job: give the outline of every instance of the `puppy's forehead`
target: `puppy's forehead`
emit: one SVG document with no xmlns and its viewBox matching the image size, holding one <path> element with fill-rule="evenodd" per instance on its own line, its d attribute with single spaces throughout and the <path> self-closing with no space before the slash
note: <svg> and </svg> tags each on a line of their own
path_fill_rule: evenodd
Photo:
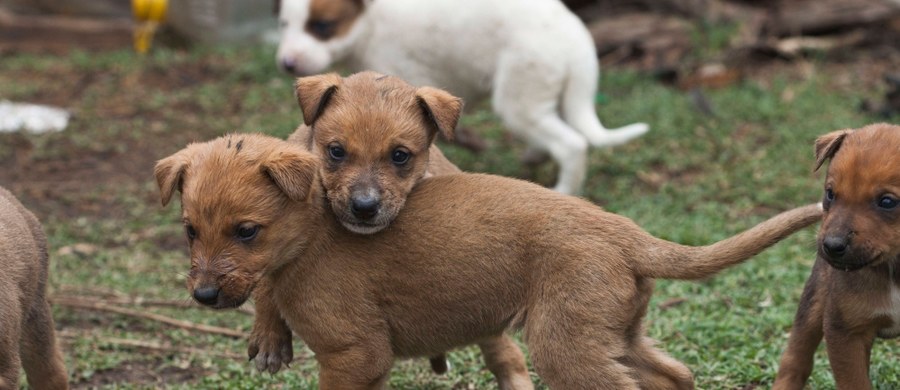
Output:
<svg viewBox="0 0 900 390">
<path fill-rule="evenodd" d="M 335 94 L 334 100 L 316 124 L 315 135 L 318 140 L 325 143 L 336 140 L 349 145 L 358 145 L 364 149 L 389 149 L 399 146 L 422 148 L 428 146 L 429 133 L 422 110 L 419 104 L 415 88 L 398 78 L 390 76 L 385 76 L 372 72 L 364 72 L 347 78 Z"/>
<path fill-rule="evenodd" d="M 862 200 L 879 195 L 884 191 L 897 191 L 900 187 L 900 126 L 880 124 L 866 127 L 850 133 L 842 143 L 840 148 L 833 158 L 828 171 L 829 177 L 843 194 L 844 197 L 858 198 Z"/>
<path fill-rule="evenodd" d="M 261 219 L 271 212 L 278 210 L 287 199 L 263 173 L 262 164 L 266 157 L 275 150 L 269 141 L 252 136 L 243 136 L 235 135 L 222 138 L 202 145 L 192 154 L 190 162 L 185 171 L 182 192 L 182 205 L 184 214 L 194 222 L 220 223 L 223 219 Z"/>
</svg>

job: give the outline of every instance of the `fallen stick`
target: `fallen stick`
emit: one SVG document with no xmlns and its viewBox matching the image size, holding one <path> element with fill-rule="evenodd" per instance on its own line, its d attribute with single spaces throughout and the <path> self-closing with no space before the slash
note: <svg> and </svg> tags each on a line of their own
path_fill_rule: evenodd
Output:
<svg viewBox="0 0 900 390">
<path fill-rule="evenodd" d="M 196 309 L 202 307 L 190 301 L 169 300 L 157 299 L 149 299 L 141 297 L 129 297 L 124 294 L 117 293 L 113 294 L 106 294 L 109 298 L 99 298 L 83 295 L 82 292 L 75 289 L 61 289 L 59 293 L 54 294 L 50 299 L 61 297 L 61 299 L 75 299 L 87 301 L 98 301 L 109 304 L 122 305 L 150 306 L 155 307 L 167 307 Z M 236 311 L 250 315 L 255 315 L 255 309 L 251 306 L 242 306 L 235 309 Z M 84 292 L 91 292 L 89 289 Z"/>
<path fill-rule="evenodd" d="M 57 333 L 60 338 L 65 339 L 93 338 L 97 343 L 132 348 L 136 348 L 164 352 L 182 353 L 200 355 L 213 356 L 244 361 L 246 357 L 240 354 L 229 352 L 217 352 L 207 349 L 203 349 L 191 347 L 176 347 L 169 344 L 156 341 L 152 341 L 136 339 L 110 338 L 95 337 L 92 333 L 83 333 L 61 331 Z"/>
<path fill-rule="evenodd" d="M 102 301 L 73 298 L 56 296 L 50 299 L 51 303 L 71 307 L 93 310 L 110 312 L 123 315 L 146 319 L 163 323 L 184 329 L 239 338 L 245 338 L 249 335 L 241 331 L 233 329 L 195 323 L 187 321 L 181 320 L 158 314 L 134 310 L 108 304 Z"/>
</svg>

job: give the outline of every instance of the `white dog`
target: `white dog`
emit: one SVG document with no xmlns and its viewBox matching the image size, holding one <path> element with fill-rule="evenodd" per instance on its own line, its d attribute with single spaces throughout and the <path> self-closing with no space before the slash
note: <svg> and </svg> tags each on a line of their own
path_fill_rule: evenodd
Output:
<svg viewBox="0 0 900 390">
<path fill-rule="evenodd" d="M 611 130 L 604 128 L 597 117 L 594 102 L 598 80 L 599 67 L 592 38 L 583 23 L 559 1 L 549 0 L 282 0 L 279 14 L 281 35 L 276 61 L 283 70 L 298 75 L 318 74 L 335 62 L 345 63 L 354 71 L 367 69 L 398 76 L 415 85 L 430 85 L 446 89 L 470 102 L 491 96 L 494 109 L 509 130 L 522 137 L 534 148 L 547 151 L 559 163 L 560 171 L 555 190 L 569 194 L 579 194 L 586 176 L 588 145 L 602 147 L 622 144 L 647 132 L 648 126 L 642 122 Z"/>
</svg>

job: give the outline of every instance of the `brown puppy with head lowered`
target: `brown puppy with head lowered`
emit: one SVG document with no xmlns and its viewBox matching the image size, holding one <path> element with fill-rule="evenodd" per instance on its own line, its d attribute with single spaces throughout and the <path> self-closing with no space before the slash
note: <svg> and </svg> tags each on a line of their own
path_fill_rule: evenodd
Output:
<svg viewBox="0 0 900 390">
<path fill-rule="evenodd" d="M 48 268 L 48 258 L 46 238 L 37 219 L 9 192 L 0 187 L 0 390 L 18 389 L 19 368 L 24 367 L 29 385 L 36 389 L 68 389 L 68 378 L 61 354 L 56 343 L 54 325 L 45 293 Z"/>
<path fill-rule="evenodd" d="M 320 159 L 301 147 L 261 135 L 233 135 L 204 143 L 194 144 L 158 162 L 155 171 L 164 205 L 180 189 L 183 220 L 189 240 L 191 264 L 187 285 L 194 294 L 204 289 L 202 302 L 215 309 L 241 306 L 261 280 L 269 287 L 274 309 L 315 353 L 320 366 L 319 387 L 326 389 L 377 389 L 383 387 L 396 357 L 429 355 L 498 335 L 508 329 L 523 329 L 536 371 L 551 388 L 567 389 L 693 388 L 692 374 L 684 365 L 654 348 L 641 323 L 652 292 L 653 278 L 699 279 L 743 261 L 822 217 L 819 204 L 787 211 L 729 239 L 704 247 L 689 247 L 652 237 L 627 218 L 606 212 L 585 200 L 560 194 L 528 182 L 490 175 L 461 173 L 424 179 L 411 191 L 403 209 L 388 228 L 369 236 L 354 234 L 341 227 L 323 193 L 319 172 Z"/>
<path fill-rule="evenodd" d="M 837 388 L 857 390 L 872 388 L 868 372 L 871 348 L 876 337 L 888 338 L 900 335 L 900 206 L 900 125 L 874 124 L 858 130 L 846 130 L 829 133 L 816 140 L 815 149 L 817 168 L 830 158 L 823 199 L 824 217 L 818 236 L 818 255 L 802 295 L 799 307 L 774 385 L 774 389 L 802 389 L 812 370 L 814 353 L 824 335 L 829 360 Z"/>
<path fill-rule="evenodd" d="M 462 107 L 462 101 L 442 90 L 428 87 L 415 88 L 401 79 L 372 72 L 361 72 L 345 78 L 332 74 L 300 78 L 295 83 L 298 102 L 304 114 L 304 122 L 287 140 L 301 145 L 320 157 L 322 168 L 320 172 L 325 196 L 329 199 L 332 210 L 344 227 L 359 234 L 373 234 L 386 228 L 400 211 L 412 187 L 425 177 L 462 172 L 432 143 L 439 132 L 450 138 L 457 123 Z M 268 311 L 266 287 L 261 285 L 255 298 L 258 308 L 248 352 L 260 370 L 276 372 L 292 358 L 291 331 L 277 313 Z M 505 333 L 478 342 L 502 390 L 528 390 L 532 388 L 524 356 L 514 342 Z M 448 369 L 445 355 L 430 358 L 433 370 L 441 374 Z"/>
</svg>

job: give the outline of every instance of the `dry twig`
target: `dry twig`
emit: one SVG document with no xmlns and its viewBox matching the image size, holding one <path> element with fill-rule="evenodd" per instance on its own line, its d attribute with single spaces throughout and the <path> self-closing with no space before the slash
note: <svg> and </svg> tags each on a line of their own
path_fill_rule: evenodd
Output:
<svg viewBox="0 0 900 390">
<path fill-rule="evenodd" d="M 247 334 L 238 330 L 202 324 L 181 320 L 158 314 L 139 311 L 112 305 L 100 300 L 68 297 L 56 296 L 49 299 L 52 303 L 65 306 L 93 310 L 110 312 L 128 316 L 152 320 L 185 329 L 207 333 L 223 335 L 238 338 L 246 338 Z"/>
</svg>

